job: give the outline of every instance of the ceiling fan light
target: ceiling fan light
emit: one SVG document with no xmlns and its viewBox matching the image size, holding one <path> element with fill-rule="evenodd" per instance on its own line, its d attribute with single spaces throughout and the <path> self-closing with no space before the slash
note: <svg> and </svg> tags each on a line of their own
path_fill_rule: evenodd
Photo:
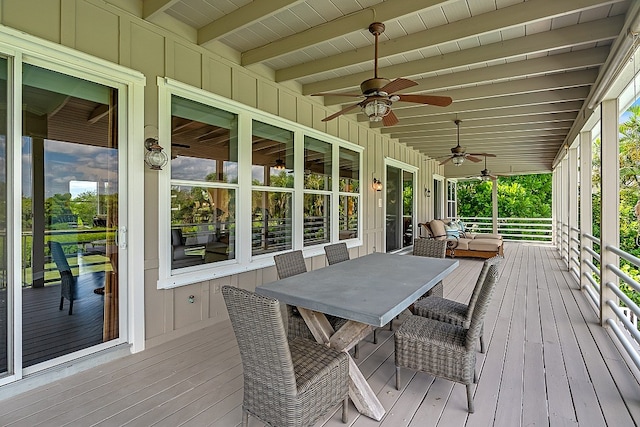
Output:
<svg viewBox="0 0 640 427">
<path fill-rule="evenodd" d="M 464 157 L 462 156 L 454 156 L 452 159 L 452 163 L 456 166 L 460 166 L 464 161 Z"/>
<path fill-rule="evenodd" d="M 366 104 L 363 108 L 364 113 L 368 116 L 371 122 L 378 122 L 382 120 L 390 111 L 390 107 L 388 103 L 382 100 L 376 99 Z"/>
<path fill-rule="evenodd" d="M 488 175 L 482 175 L 481 178 L 482 181 L 488 181 L 492 178 Z"/>
</svg>

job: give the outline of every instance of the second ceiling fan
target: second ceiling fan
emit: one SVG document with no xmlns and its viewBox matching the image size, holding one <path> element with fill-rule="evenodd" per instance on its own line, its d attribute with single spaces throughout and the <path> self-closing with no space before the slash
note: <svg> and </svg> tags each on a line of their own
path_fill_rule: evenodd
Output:
<svg viewBox="0 0 640 427">
<path fill-rule="evenodd" d="M 360 106 L 371 122 L 382 121 L 384 126 L 391 126 L 397 124 L 399 120 L 391 109 L 392 102 L 400 101 L 439 106 L 444 107 L 450 105 L 452 101 L 451 97 L 429 95 L 411 94 L 395 94 L 397 92 L 419 84 L 417 82 L 403 78 L 398 78 L 392 81 L 382 77 L 378 77 L 378 39 L 385 29 L 384 23 L 376 22 L 369 25 L 369 30 L 375 37 L 374 70 L 374 77 L 361 82 L 361 94 L 338 93 L 315 93 L 310 96 L 331 96 L 364 97 L 363 101 L 351 105 L 323 119 L 324 122 L 331 120 Z"/>
<path fill-rule="evenodd" d="M 454 122 L 457 128 L 457 145 L 451 149 L 452 155 L 443 160 L 440 164 L 443 165 L 451 161 L 457 166 L 460 166 L 464 161 L 466 159 L 476 163 L 481 161 L 481 159 L 474 156 L 484 156 L 486 161 L 486 157 L 497 157 L 493 154 L 485 153 L 466 153 L 466 149 L 460 146 L 460 126 L 461 120 L 456 119 Z"/>
</svg>

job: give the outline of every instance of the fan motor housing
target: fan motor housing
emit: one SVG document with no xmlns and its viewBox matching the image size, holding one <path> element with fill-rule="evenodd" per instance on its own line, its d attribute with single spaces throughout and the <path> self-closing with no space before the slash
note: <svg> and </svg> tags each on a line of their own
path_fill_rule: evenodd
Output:
<svg viewBox="0 0 640 427">
<path fill-rule="evenodd" d="M 363 95 L 371 95 L 376 93 L 382 88 L 387 85 L 391 81 L 389 79 L 378 77 L 363 81 L 360 86 L 362 91 Z"/>
</svg>

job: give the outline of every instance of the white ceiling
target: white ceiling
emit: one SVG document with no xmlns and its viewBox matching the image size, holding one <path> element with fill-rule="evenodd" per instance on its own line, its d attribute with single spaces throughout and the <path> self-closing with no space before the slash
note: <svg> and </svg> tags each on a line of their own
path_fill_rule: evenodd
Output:
<svg viewBox="0 0 640 427">
<path fill-rule="evenodd" d="M 320 92 L 360 93 L 359 83 L 373 76 L 374 38 L 367 28 L 371 22 L 384 22 L 386 29 L 379 39 L 379 75 L 392 79 L 403 77 L 416 81 L 418 85 L 401 92 L 450 96 L 454 102 L 447 108 L 400 102 L 392 104 L 400 123 L 391 127 L 372 126 L 433 158 L 444 159 L 456 144 L 455 118 L 460 119 L 460 143 L 470 153 L 492 153 L 497 157 L 488 159 L 488 168 L 497 173 L 538 172 L 551 170 L 554 159 L 563 146 L 576 136 L 589 112 L 585 107 L 595 83 L 612 61 L 609 55 L 626 35 L 629 23 L 638 13 L 638 5 L 632 0 L 314 0 L 143 0 L 143 18 L 160 25 L 177 20 L 194 30 L 199 44 L 209 48 L 214 40 L 240 52 L 243 66 L 260 64 L 274 70 L 277 82 L 296 81 L 305 95 Z M 450 177 L 478 174 L 485 164 L 466 161 L 461 167 L 455 167 L 448 163 L 445 174 Z M 324 96 L 324 104 L 336 111 L 360 100 L 356 98 Z M 366 118 L 357 107 L 348 113 L 365 122 Z"/>
</svg>

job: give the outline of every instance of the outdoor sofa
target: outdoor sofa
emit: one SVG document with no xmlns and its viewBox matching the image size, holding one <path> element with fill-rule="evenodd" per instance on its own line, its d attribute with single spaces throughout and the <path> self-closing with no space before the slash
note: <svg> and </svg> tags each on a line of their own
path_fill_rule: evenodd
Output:
<svg viewBox="0 0 640 427">
<path fill-rule="evenodd" d="M 475 257 L 487 259 L 499 255 L 503 256 L 503 240 L 501 235 L 489 233 L 475 233 L 467 232 L 459 222 L 449 221 L 435 219 L 425 223 L 419 224 L 421 231 L 421 237 L 448 241 L 447 250 L 447 256 L 471 257 Z"/>
</svg>

